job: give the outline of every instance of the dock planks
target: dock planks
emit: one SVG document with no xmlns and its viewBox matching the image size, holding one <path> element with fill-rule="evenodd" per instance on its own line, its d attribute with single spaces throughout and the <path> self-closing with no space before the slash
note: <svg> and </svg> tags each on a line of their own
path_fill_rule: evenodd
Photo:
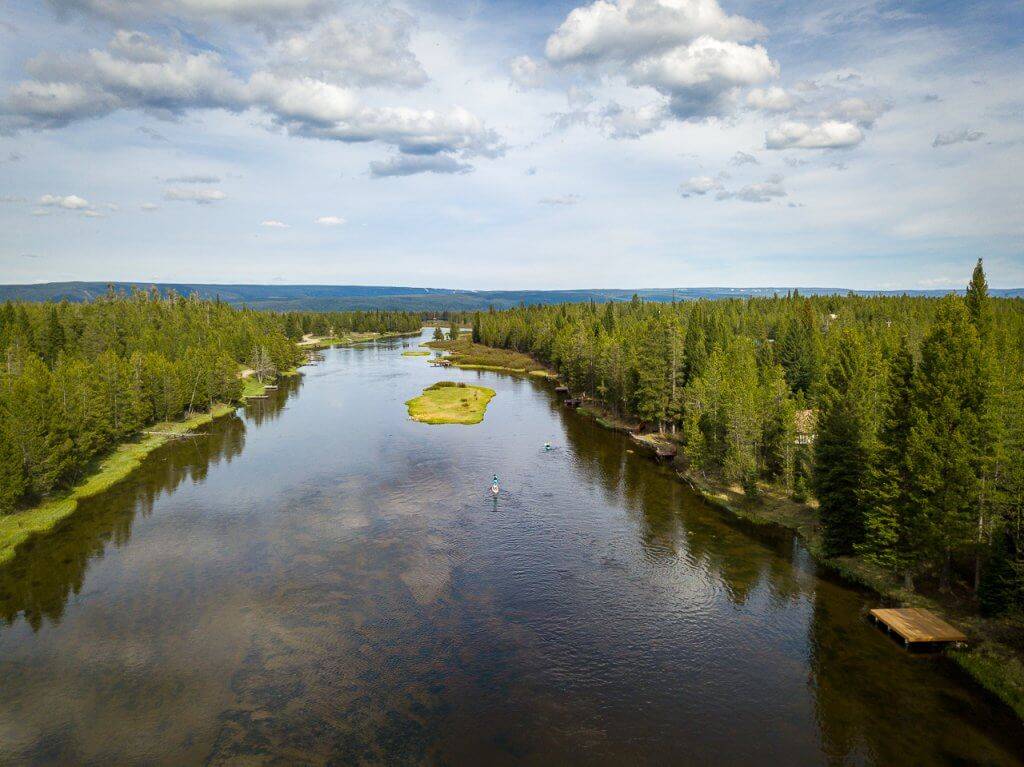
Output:
<svg viewBox="0 0 1024 767">
<path fill-rule="evenodd" d="M 891 608 L 889 609 L 873 609 L 869 611 L 874 620 L 883 624 L 890 630 L 895 632 L 903 639 L 905 644 L 967 642 L 967 637 L 957 629 L 939 618 L 928 610 L 917 608 Z"/>
</svg>

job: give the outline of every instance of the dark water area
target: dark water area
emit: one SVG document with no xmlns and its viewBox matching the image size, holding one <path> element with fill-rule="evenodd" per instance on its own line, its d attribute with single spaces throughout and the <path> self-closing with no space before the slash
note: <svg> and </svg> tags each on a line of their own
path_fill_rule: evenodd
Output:
<svg viewBox="0 0 1024 767">
<path fill-rule="evenodd" d="M 262 401 L 153 453 L 132 478 L 88 502 L 68 525 L 24 550 L 0 578 L 0 764 L 879 764 L 1022 764 L 1024 727 L 970 685 L 941 656 L 909 654 L 864 618 L 874 599 L 822 575 L 793 535 L 746 531 L 697 498 L 667 470 L 634 451 L 627 440 L 560 406 L 550 383 L 503 374 L 430 368 L 425 359 L 400 356 L 416 339 L 325 351 L 325 360 Z M 482 424 L 430 426 L 409 421 L 403 402 L 441 378 L 483 383 L 497 391 Z M 496 472 L 503 492 L 495 502 L 487 491 Z"/>
</svg>

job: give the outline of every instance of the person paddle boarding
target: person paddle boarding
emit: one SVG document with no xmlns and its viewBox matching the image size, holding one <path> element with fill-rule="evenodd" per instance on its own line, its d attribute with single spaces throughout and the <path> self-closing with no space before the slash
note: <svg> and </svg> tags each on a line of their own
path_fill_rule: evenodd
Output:
<svg viewBox="0 0 1024 767">
<path fill-rule="evenodd" d="M 492 484 L 490 489 L 493 496 L 496 498 L 500 491 L 499 482 L 497 474 L 493 476 Z"/>
</svg>

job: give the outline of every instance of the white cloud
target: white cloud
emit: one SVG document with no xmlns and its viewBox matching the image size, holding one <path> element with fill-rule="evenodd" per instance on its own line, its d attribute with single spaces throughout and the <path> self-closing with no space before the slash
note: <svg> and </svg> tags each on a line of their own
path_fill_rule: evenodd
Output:
<svg viewBox="0 0 1024 767">
<path fill-rule="evenodd" d="M 932 143 L 932 147 L 936 148 L 953 145 L 958 143 L 975 142 L 984 137 L 985 133 L 979 130 L 961 129 L 941 132 L 936 135 Z"/>
<path fill-rule="evenodd" d="M 539 201 L 540 204 L 550 206 L 573 206 L 578 204 L 581 200 L 580 196 L 576 194 L 567 194 L 560 196 L 554 196 L 542 198 Z"/>
<path fill-rule="evenodd" d="M 164 18 L 169 19 L 190 19 L 198 21 L 225 19 L 251 23 L 263 28 L 287 26 L 314 18 L 326 12 L 335 5 L 331 0 L 146 0 L 142 3 L 138 0 L 48 0 L 48 4 L 62 14 L 76 12 L 116 21 L 134 21 Z"/>
<path fill-rule="evenodd" d="M 87 210 L 90 206 L 88 201 L 76 195 L 58 196 L 47 194 L 39 198 L 38 202 L 40 205 L 57 207 L 68 210 Z"/>
<path fill-rule="evenodd" d="M 10 89 L 5 110 L 22 118 L 14 127 L 60 127 L 74 121 L 104 115 L 122 109 L 145 109 L 164 116 L 179 114 L 187 108 L 223 108 L 238 111 L 247 106 L 245 85 L 224 68 L 218 55 L 207 52 L 195 54 L 164 48 L 144 35 L 136 42 L 133 51 L 127 58 L 121 39 L 115 36 L 106 50 L 93 49 L 81 55 L 40 55 L 26 64 L 26 69 L 33 79 L 23 81 Z M 147 45 L 151 55 L 144 57 L 139 51 Z"/>
<path fill-rule="evenodd" d="M 511 81 L 521 89 L 528 89 L 540 87 L 544 82 L 548 73 L 546 64 L 535 60 L 527 55 L 522 55 L 512 59 L 509 66 Z"/>
<path fill-rule="evenodd" d="M 370 163 L 370 172 L 372 177 L 377 178 L 412 175 L 421 173 L 454 174 L 468 173 L 473 169 L 470 164 L 461 162 L 450 156 L 441 154 L 416 155 L 412 154 L 398 154 L 383 161 L 374 161 Z"/>
<path fill-rule="evenodd" d="M 215 189 L 201 188 L 200 189 L 192 188 L 171 187 L 164 190 L 164 199 L 169 201 L 192 202 L 203 205 L 221 201 L 228 197 L 223 191 Z"/>
<path fill-rule="evenodd" d="M 741 151 L 736 151 L 730 161 L 731 165 L 740 166 L 750 164 L 756 165 L 760 164 L 757 158 L 752 154 Z"/>
<path fill-rule="evenodd" d="M 141 133 L 156 141 L 166 142 L 167 138 L 157 130 L 147 126 L 140 126 L 136 129 Z"/>
<path fill-rule="evenodd" d="M 710 192 L 721 190 L 723 186 L 720 179 L 705 175 L 693 177 L 682 183 L 678 189 L 682 197 L 703 196 Z"/>
<path fill-rule="evenodd" d="M 159 209 L 159 205 L 152 203 L 144 203 L 140 205 L 140 209 L 145 212 L 151 212 L 155 211 Z"/>
<path fill-rule="evenodd" d="M 261 222 L 260 226 L 267 228 L 276 228 L 283 229 L 290 228 L 288 224 L 285 223 L 278 220 L 265 220 Z"/>
<path fill-rule="evenodd" d="M 376 10 L 372 18 L 332 18 L 311 30 L 287 36 L 275 45 L 279 71 L 299 76 L 309 76 L 323 81 L 349 85 L 383 85 L 412 88 L 419 87 L 429 80 L 421 64 L 409 48 L 413 18 L 405 12 L 385 7 Z"/>
<path fill-rule="evenodd" d="M 168 53 L 153 38 L 143 32 L 124 30 L 118 30 L 108 44 L 108 49 L 112 55 L 121 60 L 143 63 L 165 63 L 168 59 Z"/>
<path fill-rule="evenodd" d="M 229 71 L 216 53 L 204 52 L 195 54 L 161 47 L 144 37 L 134 41 L 130 59 L 124 58 L 123 41 L 116 37 L 107 51 L 93 49 L 80 56 L 40 56 L 26 66 L 33 78 L 14 85 L 0 111 L 7 114 L 4 127 L 11 131 L 20 128 L 57 128 L 77 120 L 105 115 L 121 109 L 137 109 L 174 117 L 196 109 L 222 109 L 235 112 L 259 108 L 292 135 L 351 143 L 381 142 L 408 154 L 499 157 L 506 149 L 500 137 L 469 111 L 459 106 L 446 111 L 405 107 L 371 107 L 363 105 L 353 90 L 310 77 L 288 78 L 266 71 L 255 71 L 246 82 Z M 143 56 L 137 48 L 149 46 L 152 55 Z"/>
<path fill-rule="evenodd" d="M 566 92 L 566 98 L 568 103 L 571 108 L 578 108 L 585 107 L 594 101 L 594 95 L 588 90 L 575 85 L 571 85 Z"/>
<path fill-rule="evenodd" d="M 649 85 L 670 98 L 669 109 L 680 119 L 699 119 L 711 114 L 723 113 L 727 98 L 736 87 L 764 82 L 778 74 L 778 66 L 770 60 L 763 46 L 749 46 L 704 36 L 699 38 L 689 45 L 677 47 L 659 55 L 638 60 L 632 66 L 629 78 L 634 85 Z"/>
<path fill-rule="evenodd" d="M 613 138 L 638 138 L 661 128 L 669 115 L 663 104 L 652 104 L 636 108 L 623 107 L 614 102 L 610 102 L 600 114 L 598 121 L 602 131 L 606 135 Z"/>
<path fill-rule="evenodd" d="M 166 182 L 174 184 L 213 184 L 220 183 L 222 179 L 218 176 L 198 174 L 192 175 L 183 175 L 164 179 Z"/>
<path fill-rule="evenodd" d="M 860 126 L 866 128 L 872 127 L 875 121 L 890 108 L 890 104 L 883 102 L 870 102 L 860 98 L 849 98 L 841 101 L 825 110 L 822 118 L 855 123 Z"/>
<path fill-rule="evenodd" d="M 329 216 L 322 216 L 315 219 L 316 224 L 324 226 L 340 226 L 345 224 L 346 220 L 341 217 L 331 215 Z"/>
<path fill-rule="evenodd" d="M 592 4 L 574 9 L 547 40 L 545 50 L 548 59 L 555 63 L 593 62 L 611 59 L 630 60 L 690 43 L 703 35 L 720 40 L 740 41 L 753 39 L 764 34 L 764 29 L 758 24 L 740 16 L 728 16 L 714 0 L 598 0 Z"/>
<path fill-rule="evenodd" d="M 755 89 L 750 91 L 745 98 L 747 106 L 767 112 L 783 112 L 792 109 L 795 103 L 793 97 L 781 87 L 773 86 L 766 89 Z"/>
<path fill-rule="evenodd" d="M 716 0 L 600 0 L 573 10 L 546 41 L 545 52 L 550 64 L 609 81 L 622 76 L 635 88 L 652 87 L 669 101 L 654 120 L 657 110 L 647 107 L 647 117 L 635 126 L 597 121 L 608 136 L 619 138 L 634 138 L 657 129 L 669 118 L 697 121 L 731 112 L 741 87 L 764 83 L 778 75 L 778 68 L 761 45 L 743 44 L 765 33 L 761 26 L 743 17 L 726 15 Z M 625 123 L 629 122 L 627 114 L 619 113 Z"/>
<path fill-rule="evenodd" d="M 864 137 L 862 132 L 855 124 L 830 120 L 813 127 L 801 122 L 787 122 L 766 132 L 765 148 L 776 150 L 793 148 L 808 149 L 832 149 L 852 147 L 860 143 Z"/>
<path fill-rule="evenodd" d="M 755 203 L 765 203 L 788 195 L 782 185 L 783 180 L 781 176 L 775 175 L 763 182 L 745 186 L 734 192 L 722 190 L 716 196 L 717 200 L 734 199 Z"/>
</svg>

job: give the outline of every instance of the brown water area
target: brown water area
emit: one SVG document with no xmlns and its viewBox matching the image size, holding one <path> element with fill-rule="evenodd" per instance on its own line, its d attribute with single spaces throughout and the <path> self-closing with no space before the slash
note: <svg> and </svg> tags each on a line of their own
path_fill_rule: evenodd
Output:
<svg viewBox="0 0 1024 767">
<path fill-rule="evenodd" d="M 437 369 L 401 352 L 420 343 L 415 339 L 325 351 L 325 360 L 259 402 L 153 454 L 132 478 L 89 502 L 66 527 L 26 548 L 0 578 L 0 764 L 878 764 L 1022 764 L 1024 727 L 973 687 L 941 656 L 908 653 L 863 617 L 876 600 L 822 575 L 793 535 L 745 530 L 708 506 L 624 439 L 561 407 L 550 383 L 496 373 Z M 497 390 L 482 424 L 431 426 L 409 421 L 403 403 L 440 378 L 478 383 Z M 503 489 L 497 501 L 488 492 L 495 472 Z"/>
</svg>

